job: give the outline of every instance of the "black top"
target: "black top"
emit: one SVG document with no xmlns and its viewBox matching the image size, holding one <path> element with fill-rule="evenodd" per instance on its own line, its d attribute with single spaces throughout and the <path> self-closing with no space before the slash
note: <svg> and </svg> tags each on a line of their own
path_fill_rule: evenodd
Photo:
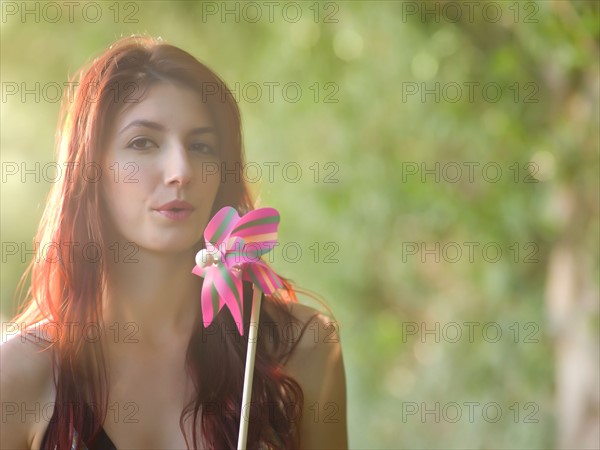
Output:
<svg viewBox="0 0 600 450">
<path fill-rule="evenodd" d="M 89 445 L 83 442 L 80 444 L 83 450 L 117 450 L 117 448 L 108 436 L 102 426 L 94 442 Z M 41 450 L 56 450 L 56 444 L 52 449 L 48 441 L 48 432 L 50 428 L 57 419 L 56 417 L 57 413 L 56 407 L 55 409 L 48 428 L 47 428 L 42 441 Z M 86 403 L 84 414 L 88 417 L 92 417 L 93 413 L 90 407 Z M 71 449 L 74 450 L 76 447 L 76 443 L 78 439 L 77 431 L 75 430 L 75 435 L 73 439 Z"/>
</svg>

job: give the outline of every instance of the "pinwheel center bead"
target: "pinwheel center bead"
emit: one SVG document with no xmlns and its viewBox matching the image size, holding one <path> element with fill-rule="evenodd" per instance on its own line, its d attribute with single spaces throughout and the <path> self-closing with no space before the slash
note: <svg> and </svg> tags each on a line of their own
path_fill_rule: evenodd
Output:
<svg viewBox="0 0 600 450">
<path fill-rule="evenodd" d="M 195 259 L 196 263 L 199 267 L 205 267 L 211 264 L 216 266 L 221 259 L 221 252 L 217 249 L 209 250 L 205 249 L 201 249 L 197 254 Z"/>
</svg>

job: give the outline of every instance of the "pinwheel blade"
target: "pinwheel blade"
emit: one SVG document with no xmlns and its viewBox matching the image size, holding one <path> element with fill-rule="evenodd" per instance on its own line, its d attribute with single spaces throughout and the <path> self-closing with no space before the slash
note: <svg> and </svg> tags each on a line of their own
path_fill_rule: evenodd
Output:
<svg viewBox="0 0 600 450">
<path fill-rule="evenodd" d="M 218 270 L 214 271 L 214 275 L 213 282 L 219 296 L 230 311 L 238 329 L 241 335 L 243 335 L 243 325 L 242 321 L 243 317 L 243 299 L 241 273 L 240 276 L 236 276 L 225 264 L 218 264 Z"/>
<path fill-rule="evenodd" d="M 235 209 L 227 206 L 218 211 L 215 215 L 209 222 L 206 227 L 204 234 L 205 241 L 212 244 L 220 250 L 222 251 L 222 245 L 229 236 L 231 232 L 240 219 L 239 215 Z"/>
<path fill-rule="evenodd" d="M 256 256 L 260 256 L 274 248 L 277 242 L 277 230 L 280 219 L 279 213 L 273 208 L 261 208 L 249 212 L 240 218 L 231 232 L 231 237 L 239 237 L 243 239 L 245 243 L 245 247 Z"/>
<path fill-rule="evenodd" d="M 251 264 L 247 266 L 244 272 L 244 280 L 250 281 L 260 287 L 262 291 L 269 295 L 273 293 L 278 289 L 283 288 L 283 283 L 271 268 L 261 261 L 261 262 Z"/>
<path fill-rule="evenodd" d="M 201 302 L 204 324 L 205 328 L 211 324 L 215 317 L 224 305 L 223 299 L 219 295 L 214 282 L 215 274 L 219 272 L 217 267 L 211 266 L 211 267 L 203 269 L 204 283 L 203 281 L 201 296 Z"/>
</svg>

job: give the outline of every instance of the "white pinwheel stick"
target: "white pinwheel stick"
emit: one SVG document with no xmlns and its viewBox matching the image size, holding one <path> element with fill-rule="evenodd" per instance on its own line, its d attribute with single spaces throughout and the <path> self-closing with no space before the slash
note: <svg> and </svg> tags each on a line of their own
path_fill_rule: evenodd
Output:
<svg viewBox="0 0 600 450">
<path fill-rule="evenodd" d="M 249 421 L 250 417 L 250 410 L 254 369 L 257 341 L 258 327 L 260 315 L 261 294 L 261 290 L 253 285 L 253 293 L 250 322 L 248 336 L 248 343 L 246 359 L 243 389 L 242 403 L 237 450 L 246 450 L 246 445 Z"/>
</svg>

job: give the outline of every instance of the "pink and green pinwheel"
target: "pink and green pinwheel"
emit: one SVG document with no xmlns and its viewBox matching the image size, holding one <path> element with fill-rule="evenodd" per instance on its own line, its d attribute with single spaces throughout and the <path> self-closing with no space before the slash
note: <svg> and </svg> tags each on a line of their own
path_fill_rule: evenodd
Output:
<svg viewBox="0 0 600 450">
<path fill-rule="evenodd" d="M 260 257 L 273 249 L 277 242 L 277 230 L 280 218 L 279 214 L 275 208 L 260 208 L 249 212 L 241 217 L 233 207 L 224 207 L 210 220 L 204 232 L 205 248 L 196 254 L 196 265 L 191 272 L 204 278 L 201 295 L 201 300 L 204 325 L 209 326 L 225 304 L 229 308 L 241 335 L 243 335 L 243 297 L 242 280 L 251 281 L 265 293 L 270 294 L 283 287 L 282 281 L 275 273 Z"/>
</svg>

